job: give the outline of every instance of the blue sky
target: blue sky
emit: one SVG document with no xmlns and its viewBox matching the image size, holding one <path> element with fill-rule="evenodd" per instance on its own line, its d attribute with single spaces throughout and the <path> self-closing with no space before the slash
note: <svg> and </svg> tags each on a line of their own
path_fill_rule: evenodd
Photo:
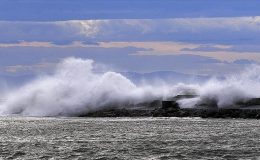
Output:
<svg viewBox="0 0 260 160">
<path fill-rule="evenodd" d="M 230 17 L 253 16 L 258 16 L 260 12 L 259 8 L 260 4 L 259 0 L 220 0 L 216 1 L 208 0 L 130 0 L 72 0 L 74 1 L 68 0 L 1 0 L 0 9 L 1 10 L 0 17 L 1 20 L 11 20 L 15 21 L 19 20 L 36 21 L 54 21 L 67 20 L 82 19 L 80 20 L 89 19 L 138 19 L 169 18 L 205 17 Z"/>
<path fill-rule="evenodd" d="M 207 0 L 133 0 L 129 1 L 117 0 L 97 0 L 93 1 L 79 0 L 0 0 L 0 75 L 10 75 L 37 74 L 46 70 L 51 70 L 60 59 L 71 56 L 93 59 L 118 71 L 150 72 L 159 71 L 174 71 L 184 73 L 203 75 L 222 75 L 237 72 L 248 65 L 260 63 L 260 0 L 221 0 L 217 1 Z"/>
</svg>

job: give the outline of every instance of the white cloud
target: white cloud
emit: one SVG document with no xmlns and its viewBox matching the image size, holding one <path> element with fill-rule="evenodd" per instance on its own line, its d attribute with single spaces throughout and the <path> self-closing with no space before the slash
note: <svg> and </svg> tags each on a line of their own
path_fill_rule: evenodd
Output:
<svg viewBox="0 0 260 160">
<path fill-rule="evenodd" d="M 100 32 L 100 28 L 99 27 L 103 24 L 101 23 L 106 23 L 106 20 L 72 20 L 70 21 L 65 21 L 55 22 L 56 24 L 57 25 L 61 27 L 65 32 L 73 32 L 77 35 L 83 35 L 87 37 L 94 37 Z"/>
</svg>

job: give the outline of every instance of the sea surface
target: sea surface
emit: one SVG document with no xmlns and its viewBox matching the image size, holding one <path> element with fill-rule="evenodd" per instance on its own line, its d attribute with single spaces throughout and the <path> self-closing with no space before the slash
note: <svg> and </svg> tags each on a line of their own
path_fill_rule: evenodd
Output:
<svg viewBox="0 0 260 160">
<path fill-rule="evenodd" d="M 61 118 L 11 117 L 0 117 L 0 159 L 98 159 L 102 160 L 111 159 L 172 159 L 260 159 L 260 121 L 256 120 L 232 119 L 212 119 L 190 118 Z"/>
</svg>

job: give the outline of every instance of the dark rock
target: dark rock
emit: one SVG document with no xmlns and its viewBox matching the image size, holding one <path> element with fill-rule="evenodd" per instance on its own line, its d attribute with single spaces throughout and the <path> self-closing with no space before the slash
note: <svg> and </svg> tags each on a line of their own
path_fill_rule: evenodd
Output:
<svg viewBox="0 0 260 160">
<path fill-rule="evenodd" d="M 208 109 L 214 109 L 218 108 L 217 101 L 216 99 L 210 98 L 202 98 L 195 106 L 195 108 Z"/>
<path fill-rule="evenodd" d="M 168 108 L 176 109 L 180 109 L 179 104 L 175 101 L 162 101 L 162 108 L 165 109 L 170 109 Z"/>
<path fill-rule="evenodd" d="M 255 106 L 259 105 L 260 107 L 260 98 L 251 98 L 251 99 L 244 101 L 237 102 L 236 105 L 240 106 L 241 107 Z"/>
<path fill-rule="evenodd" d="M 244 102 L 240 102 L 234 105 L 241 107 L 239 108 L 232 108 L 233 106 L 226 108 L 218 108 L 217 103 L 218 102 L 214 99 L 205 98 L 197 104 L 194 108 L 189 108 L 183 109 L 179 107 L 178 103 L 174 100 L 169 100 L 163 101 L 159 100 L 143 103 L 137 105 L 124 107 L 118 108 L 120 107 L 105 107 L 97 111 L 88 112 L 88 113 L 80 115 L 86 117 L 192 117 L 213 118 L 249 118 L 260 119 L 260 109 L 251 109 L 246 107 L 260 105 L 260 98 L 255 98 L 248 100 Z M 179 95 L 174 98 L 179 99 L 186 97 L 182 95 Z M 192 96 L 187 96 L 191 98 L 195 98 Z"/>
<path fill-rule="evenodd" d="M 167 98 L 166 101 L 177 101 L 182 99 L 186 99 L 198 97 L 198 95 L 192 94 L 188 94 L 186 95 L 177 95 L 173 97 Z"/>
</svg>

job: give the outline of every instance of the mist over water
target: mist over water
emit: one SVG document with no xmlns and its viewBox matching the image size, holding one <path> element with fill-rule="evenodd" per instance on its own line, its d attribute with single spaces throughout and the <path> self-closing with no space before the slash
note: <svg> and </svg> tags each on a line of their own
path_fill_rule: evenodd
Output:
<svg viewBox="0 0 260 160">
<path fill-rule="evenodd" d="M 238 101 L 244 100 L 255 97 L 260 97 L 260 66 L 253 66 L 247 69 L 240 75 L 232 75 L 225 78 L 225 80 L 218 80 L 214 79 L 210 80 L 204 84 L 173 84 L 161 83 L 157 85 L 143 84 L 135 84 L 121 74 L 111 71 L 101 72 L 97 72 L 93 61 L 88 59 L 70 58 L 66 58 L 57 65 L 55 72 L 51 75 L 42 76 L 18 88 L 0 94 L 5 101 L 0 102 L 0 115 L 19 114 L 33 116 L 71 116 L 92 111 L 111 106 L 126 107 L 140 103 L 160 99 L 166 99 L 181 94 L 194 94 L 199 96 L 197 98 L 187 99 L 178 101 L 181 107 L 192 107 L 205 99 L 214 99 L 217 103 L 219 107 L 224 107 L 232 104 Z"/>
<path fill-rule="evenodd" d="M 260 66 L 257 65 L 253 65 L 248 67 L 242 72 L 240 73 L 235 73 L 231 75 L 227 76 L 226 76 L 224 80 L 211 79 L 204 84 L 197 86 L 199 88 L 196 88 L 196 93 L 198 94 L 198 98 L 180 100 L 179 103 L 182 107 L 189 108 L 193 107 L 198 103 L 202 103 L 205 101 L 210 100 L 215 101 L 218 107 L 221 108 L 228 107 L 233 105 L 238 102 L 242 102 L 247 100 L 251 98 L 259 98 L 260 96 Z"/>
<path fill-rule="evenodd" d="M 94 62 L 91 60 L 87 60 L 72 58 L 67 58 L 58 64 L 55 73 L 52 75 L 41 77 L 13 91 L 8 92 L 7 94 L 3 96 L 6 100 L 1 106 L 0 110 L 1 114 L 17 114 L 37 116 L 75 115 L 108 106 L 122 106 L 129 105 L 151 100 L 164 98 L 175 92 L 174 89 L 164 85 L 156 87 L 147 85 L 137 86 L 128 79 L 120 74 L 113 72 L 109 72 L 100 73 L 94 72 L 95 68 Z"/>
</svg>

